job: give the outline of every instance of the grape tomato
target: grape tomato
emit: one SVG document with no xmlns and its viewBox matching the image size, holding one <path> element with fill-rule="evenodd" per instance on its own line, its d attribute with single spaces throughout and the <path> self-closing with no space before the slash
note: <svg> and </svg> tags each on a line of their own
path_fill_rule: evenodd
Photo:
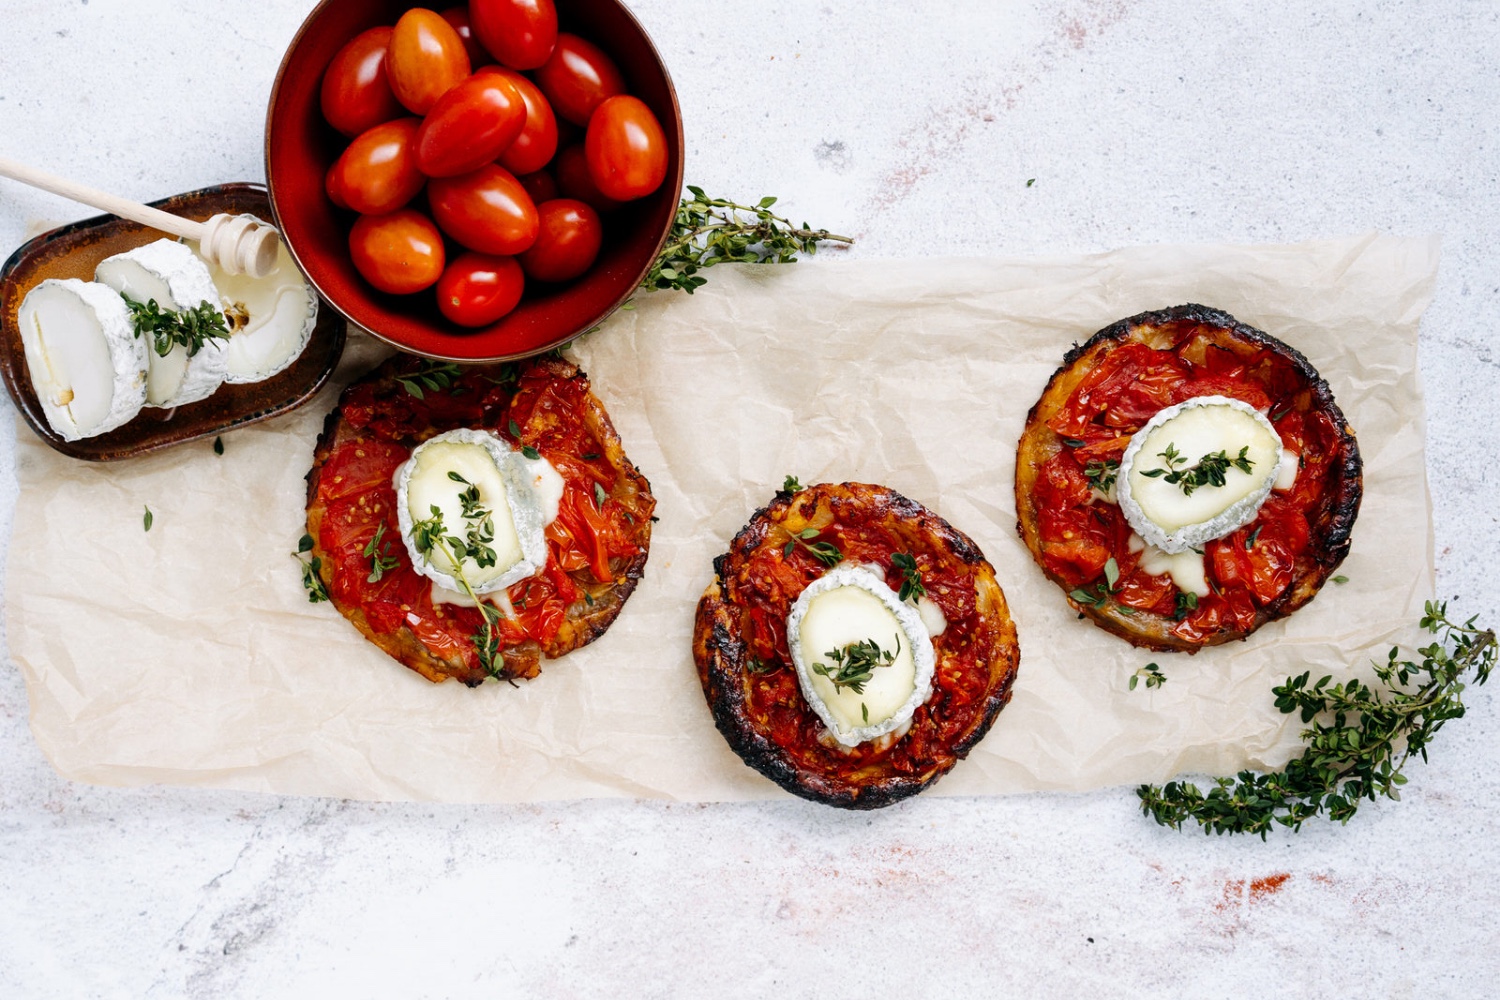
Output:
<svg viewBox="0 0 1500 1000">
<path fill-rule="evenodd" d="M 470 0 L 469 11 L 473 30 L 479 42 L 501 64 L 516 70 L 534 69 L 546 62 L 558 38 L 558 20 L 553 0 Z"/>
<path fill-rule="evenodd" d="M 452 25 L 438 13 L 422 8 L 414 8 L 406 12 L 397 22 L 392 34 L 387 62 L 387 74 L 392 91 L 403 106 L 418 115 L 425 115 L 445 92 L 469 76 L 471 67 L 462 39 Z"/>
<path fill-rule="evenodd" d="M 564 197 L 583 201 L 601 213 L 607 213 L 621 206 L 621 202 L 610 198 L 600 192 L 589 171 L 584 146 L 580 144 L 567 147 L 557 156 L 553 166 L 558 187 Z"/>
<path fill-rule="evenodd" d="M 327 184 L 331 197 L 334 190 L 342 196 L 344 206 L 364 214 L 385 214 L 403 207 L 422 190 L 425 180 L 417 165 L 416 142 L 419 120 L 408 117 L 377 125 L 356 137 L 335 163 Z"/>
<path fill-rule="evenodd" d="M 491 58 L 474 35 L 467 5 L 462 5 L 442 10 L 441 15 L 453 28 L 462 42 L 469 59 L 471 69 L 475 69 L 490 62 Z"/>
<path fill-rule="evenodd" d="M 525 104 L 525 121 L 517 137 L 499 156 L 500 164 L 518 176 L 538 171 L 551 161 L 558 147 L 558 123 L 551 107 L 538 87 L 529 79 L 517 72 L 498 66 L 485 67 L 483 73 L 497 76 L 511 82 Z"/>
<path fill-rule="evenodd" d="M 650 194 L 660 186 L 666 176 L 668 159 L 665 132 L 648 107 L 636 97 L 621 94 L 599 104 L 590 120 L 585 139 L 585 153 L 590 176 L 601 193 L 607 197 L 620 201 L 632 200 Z"/>
<path fill-rule="evenodd" d="M 606 99 L 626 92 L 625 80 L 616 64 L 596 45 L 572 33 L 560 33 L 550 57 L 534 72 L 534 79 L 558 116 L 577 125 L 586 126 L 594 109 Z"/>
<path fill-rule="evenodd" d="M 331 61 L 323 77 L 320 93 L 320 106 L 325 119 L 338 131 L 349 137 L 356 136 L 374 126 L 401 116 L 405 113 L 390 87 L 386 73 L 387 52 L 394 29 L 388 27 L 374 27 L 356 36 L 343 46 Z"/>
<path fill-rule="evenodd" d="M 445 252 L 441 234 L 431 220 L 418 211 L 408 209 L 384 215 L 362 215 L 350 230 L 349 245 L 353 263 L 363 277 L 379 290 L 395 294 L 409 294 L 427 288 L 436 283 L 444 270 Z"/>
<path fill-rule="evenodd" d="M 513 144 L 527 123 L 527 105 L 513 82 L 498 71 L 483 70 L 454 86 L 437 101 L 421 124 L 416 139 L 417 162 L 421 172 L 430 177 L 449 177 L 470 172 L 496 159 Z"/>
<path fill-rule="evenodd" d="M 443 272 L 437 283 L 438 308 L 446 318 L 459 325 L 469 327 L 488 326 L 511 312 L 520 301 L 524 288 L 525 278 L 515 258 L 467 252 L 454 259 Z"/>
<path fill-rule="evenodd" d="M 495 255 L 513 255 L 528 249 L 536 239 L 539 224 L 536 207 L 525 190 L 512 174 L 496 164 L 490 164 L 470 173 L 451 178 L 432 179 L 428 187 L 428 199 L 435 220 L 443 232 L 468 249 Z"/>
<path fill-rule="evenodd" d="M 568 281 L 581 275 L 591 267 L 601 247 L 603 231 L 599 215 L 588 204 L 572 199 L 556 199 L 538 204 L 539 230 L 535 243 L 518 258 L 526 276 L 539 281 L 552 282 Z"/>
</svg>

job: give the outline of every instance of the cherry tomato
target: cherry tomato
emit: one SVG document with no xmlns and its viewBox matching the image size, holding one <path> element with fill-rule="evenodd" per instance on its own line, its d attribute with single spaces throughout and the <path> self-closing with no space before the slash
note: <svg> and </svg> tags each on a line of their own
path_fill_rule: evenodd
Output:
<svg viewBox="0 0 1500 1000">
<path fill-rule="evenodd" d="M 356 136 L 374 126 L 402 115 L 403 109 L 391 90 L 386 73 L 387 52 L 393 31 L 390 27 L 376 27 L 361 33 L 344 45 L 330 62 L 322 81 L 320 100 L 323 116 L 335 129 L 347 136 Z"/>
<path fill-rule="evenodd" d="M 536 205 L 540 206 L 544 202 L 559 197 L 559 189 L 556 181 L 551 174 L 545 170 L 518 176 L 518 180 Z"/>
<path fill-rule="evenodd" d="M 639 198 L 652 193 L 662 184 L 667 172 L 666 135 L 649 108 L 637 98 L 626 94 L 607 99 L 598 106 L 590 120 L 585 139 L 585 149 L 589 173 L 601 193 L 610 198 L 623 201 Z"/>
<path fill-rule="evenodd" d="M 535 243 L 518 258 L 527 277 L 544 282 L 568 281 L 584 273 L 593 264 L 602 243 L 602 226 L 598 214 L 584 202 L 570 199 L 556 199 L 538 204 L 539 230 Z"/>
<path fill-rule="evenodd" d="M 591 42 L 570 33 L 560 33 L 551 55 L 535 72 L 534 78 L 557 115 L 578 125 L 587 125 L 594 109 L 607 98 L 626 93 L 624 77 L 609 56 Z"/>
<path fill-rule="evenodd" d="M 521 268 L 514 257 L 488 255 L 470 252 L 458 256 L 447 266 L 437 284 L 438 306 L 444 316 L 458 325 L 473 327 L 490 325 L 513 310 L 521 298 L 525 281 Z"/>
<path fill-rule="evenodd" d="M 498 70 L 477 73 L 453 87 L 437 101 L 422 122 L 416 138 L 416 156 L 420 171 L 430 177 L 448 177 L 471 172 L 494 160 L 514 142 L 527 122 L 527 106 L 515 85 Z"/>
<path fill-rule="evenodd" d="M 469 11 L 474 33 L 484 48 L 502 64 L 516 70 L 534 69 L 546 62 L 558 38 L 558 22 L 553 0 L 470 0 Z"/>
<path fill-rule="evenodd" d="M 602 194 L 593 181 L 587 163 L 584 146 L 576 145 L 564 149 L 557 155 L 554 167 L 558 186 L 563 196 L 585 202 L 601 213 L 606 213 L 619 207 L 621 203 Z"/>
<path fill-rule="evenodd" d="M 427 288 L 438 280 L 444 270 L 445 252 L 442 237 L 434 223 L 420 212 L 407 209 L 384 215 L 363 215 L 355 223 L 350 233 L 349 244 L 353 263 L 362 276 L 379 290 L 395 294 L 408 294 Z"/>
<path fill-rule="evenodd" d="M 491 61 L 491 58 L 473 35 L 470 17 L 467 5 L 444 9 L 440 15 L 453 27 L 463 43 L 472 68 L 477 68 Z"/>
<path fill-rule="evenodd" d="M 558 147 L 558 131 L 556 118 L 545 97 L 532 81 L 517 72 L 500 67 L 486 67 L 482 72 L 504 78 L 515 87 L 525 104 L 525 123 L 518 136 L 499 156 L 499 163 L 516 175 L 529 174 L 539 170 L 551 161 Z"/>
<path fill-rule="evenodd" d="M 535 205 L 515 177 L 499 165 L 489 164 L 465 175 L 431 180 L 428 191 L 429 201 L 434 217 L 442 231 L 467 248 L 488 254 L 513 255 L 528 249 L 536 239 L 539 223 Z"/>
<path fill-rule="evenodd" d="M 404 206 L 421 190 L 425 180 L 418 167 L 416 152 L 416 139 L 419 123 L 416 118 L 402 118 L 373 127 L 355 139 L 334 164 L 327 186 L 336 205 L 339 199 L 332 193 L 335 189 L 342 194 L 345 206 L 363 214 L 386 214 Z"/>
<path fill-rule="evenodd" d="M 440 14 L 422 7 L 407 11 L 396 23 L 391 39 L 386 68 L 391 90 L 403 106 L 418 115 L 425 115 L 443 94 L 470 74 L 469 58 L 458 33 Z"/>
</svg>

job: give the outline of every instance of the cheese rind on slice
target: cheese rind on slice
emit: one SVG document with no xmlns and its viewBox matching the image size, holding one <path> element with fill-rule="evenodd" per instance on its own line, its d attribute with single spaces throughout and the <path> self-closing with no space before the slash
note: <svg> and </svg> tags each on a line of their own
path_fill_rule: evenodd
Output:
<svg viewBox="0 0 1500 1000">
<path fill-rule="evenodd" d="M 853 747 L 902 728 L 931 693 L 935 659 L 932 643 L 918 611 L 903 603 L 882 579 L 866 569 L 842 564 L 808 585 L 794 604 L 787 621 L 788 644 L 804 698 L 840 744 Z M 871 640 L 884 652 L 896 652 L 892 664 L 876 666 L 858 693 L 850 686 L 839 686 L 813 668 L 819 663 L 836 672 L 838 665 L 828 653 Z"/>
<path fill-rule="evenodd" d="M 1266 416 L 1245 402 L 1222 396 L 1196 397 L 1158 412 L 1132 439 L 1122 457 L 1116 483 L 1118 504 L 1128 523 L 1147 542 L 1168 554 L 1181 553 L 1226 535 L 1254 519 L 1277 479 L 1282 463 L 1282 442 Z M 1231 464 L 1224 472 L 1224 485 L 1201 484 L 1188 493 L 1181 483 L 1170 483 L 1164 473 L 1192 470 L 1208 456 L 1222 452 L 1231 462 L 1239 457 L 1242 447 L 1251 467 L 1249 473 Z M 1180 459 L 1170 465 L 1163 454 L 1170 447 Z"/>
<path fill-rule="evenodd" d="M 97 266 L 94 279 L 140 304 L 155 300 L 161 310 L 178 312 L 200 306 L 205 301 L 221 311 L 221 296 L 203 260 L 183 243 L 165 239 L 105 259 Z M 159 355 L 145 336 L 149 364 L 146 405 L 165 408 L 188 404 L 208 397 L 224 382 L 227 371 L 227 340 L 211 339 L 191 358 L 183 345 L 174 345 L 166 356 Z"/>
<path fill-rule="evenodd" d="M 121 426 L 138 414 L 146 400 L 147 350 L 144 340 L 135 337 L 129 310 L 119 295 L 105 286 L 76 279 L 49 279 L 38 284 L 24 297 L 16 317 L 32 384 L 50 427 L 63 438 L 70 441 L 101 434 Z"/>
<path fill-rule="evenodd" d="M 211 278 L 219 290 L 232 333 L 226 348 L 227 362 L 226 382 L 233 384 L 257 382 L 274 376 L 294 363 L 310 342 L 318 317 L 319 300 L 298 270 L 283 240 L 279 245 L 275 266 L 269 274 L 258 279 L 245 274 L 227 274 L 215 263 L 205 259 Z M 201 257 L 200 245 L 189 241 L 188 246 Z M 248 219 L 267 225 L 253 215 L 244 215 Z"/>
<path fill-rule="evenodd" d="M 484 430 L 460 429 L 443 433 L 419 445 L 397 472 L 397 515 L 402 536 L 415 570 L 450 591 L 463 592 L 457 573 L 459 569 L 475 595 L 498 591 L 535 574 L 545 565 L 546 551 L 544 532 L 549 520 L 546 493 L 537 483 L 551 481 L 535 467 L 540 460 L 529 460 L 495 435 Z M 456 564 L 449 549 L 440 545 L 426 554 L 418 550 L 413 532 L 417 522 L 431 519 L 434 505 L 442 512 L 442 525 L 448 534 L 462 541 L 478 522 L 464 517 L 461 496 L 470 487 L 449 477 L 455 472 L 479 490 L 479 506 L 490 513 L 495 538 L 486 543 L 497 555 L 493 566 L 481 566 L 469 555 Z"/>
</svg>

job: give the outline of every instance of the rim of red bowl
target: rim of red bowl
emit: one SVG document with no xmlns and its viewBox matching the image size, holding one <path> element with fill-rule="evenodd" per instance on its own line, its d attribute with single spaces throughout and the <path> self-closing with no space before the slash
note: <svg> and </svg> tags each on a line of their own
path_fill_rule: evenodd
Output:
<svg viewBox="0 0 1500 1000">
<path fill-rule="evenodd" d="M 335 209 L 324 193 L 324 174 L 333 161 L 314 148 L 347 144 L 322 118 L 319 96 L 323 72 L 331 56 L 358 32 L 396 19 L 384 20 L 385 13 L 420 6 L 406 2 L 372 3 L 367 0 L 321 0 L 305 19 L 284 54 L 269 99 L 265 131 L 265 166 L 272 213 L 296 265 L 327 303 L 350 322 L 403 351 L 438 360 L 471 363 L 506 361 L 533 356 L 563 345 L 601 323 L 635 293 L 669 237 L 683 188 L 685 155 L 681 112 L 672 79 L 654 43 L 633 13 L 620 0 L 559 0 L 562 9 L 607 7 L 616 12 L 641 43 L 636 57 L 621 59 L 619 45 L 600 44 L 622 68 L 633 94 L 645 101 L 664 126 L 668 147 L 668 175 L 657 192 L 607 215 L 605 245 L 591 270 L 573 283 L 527 298 L 511 313 L 491 326 L 466 331 L 440 316 L 431 289 L 408 297 L 379 293 L 360 278 L 348 256 L 346 214 Z M 356 3 L 356 30 L 329 44 L 328 58 L 305 68 L 296 61 L 329 9 Z M 287 77 L 293 67 L 302 78 L 298 88 Z M 560 10 L 563 31 L 575 27 Z M 638 79 L 643 65 L 655 81 Z M 330 237 L 338 247 L 330 253 Z"/>
</svg>

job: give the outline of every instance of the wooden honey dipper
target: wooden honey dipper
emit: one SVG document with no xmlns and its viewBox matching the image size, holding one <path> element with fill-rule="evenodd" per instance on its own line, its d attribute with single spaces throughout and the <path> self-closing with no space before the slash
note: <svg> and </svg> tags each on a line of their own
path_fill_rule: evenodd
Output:
<svg viewBox="0 0 1500 1000">
<path fill-rule="evenodd" d="M 199 242 L 201 254 L 228 274 L 244 273 L 255 278 L 266 277 L 274 268 L 278 257 L 279 235 L 274 228 L 246 217 L 220 213 L 203 222 L 198 222 L 68 180 L 0 156 L 0 175 L 102 210 L 168 234 Z"/>
</svg>

